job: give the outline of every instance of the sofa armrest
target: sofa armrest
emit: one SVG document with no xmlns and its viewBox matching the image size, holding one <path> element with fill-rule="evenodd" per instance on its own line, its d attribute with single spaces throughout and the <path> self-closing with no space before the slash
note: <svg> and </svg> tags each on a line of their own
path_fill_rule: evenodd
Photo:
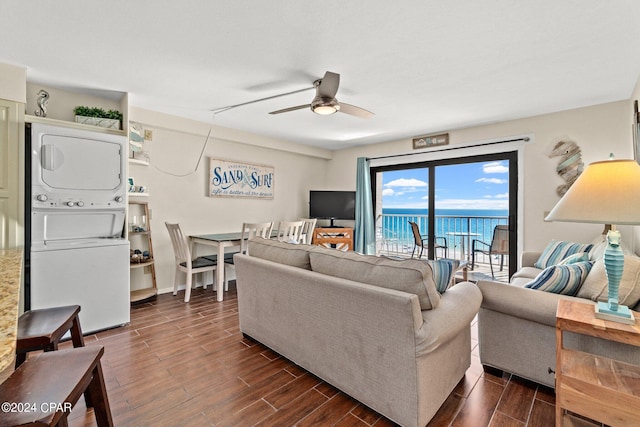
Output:
<svg viewBox="0 0 640 427">
<path fill-rule="evenodd" d="M 524 267 L 533 267 L 535 263 L 539 258 L 542 253 L 541 251 L 524 251 L 521 255 L 521 268 Z"/>
<path fill-rule="evenodd" d="M 443 343 L 450 341 L 465 328 L 469 328 L 471 322 L 478 312 L 482 301 L 482 294 L 480 290 L 473 282 L 461 282 L 451 287 L 443 294 L 438 307 L 432 310 L 422 311 L 423 327 L 416 333 L 425 339 L 420 341 L 420 345 L 416 350 L 418 354 L 426 354 Z"/>
<path fill-rule="evenodd" d="M 587 303 L 591 301 L 585 299 L 551 293 L 498 282 L 488 281 L 478 281 L 477 285 L 481 291 L 483 298 L 481 308 L 490 310 L 550 326 L 555 327 L 557 304 L 560 299 L 567 299 Z"/>
</svg>

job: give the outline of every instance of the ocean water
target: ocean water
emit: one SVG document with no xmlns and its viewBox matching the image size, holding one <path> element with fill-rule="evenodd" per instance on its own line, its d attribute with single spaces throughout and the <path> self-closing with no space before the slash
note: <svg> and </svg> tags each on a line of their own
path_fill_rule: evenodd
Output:
<svg viewBox="0 0 640 427">
<path fill-rule="evenodd" d="M 493 230 L 497 224 L 507 224 L 508 210 L 455 209 L 436 209 L 435 236 L 447 238 L 450 249 L 460 243 L 460 236 L 454 236 L 447 233 L 471 233 L 466 236 L 467 251 L 472 239 L 478 239 L 490 244 L 493 234 Z M 383 208 L 382 235 L 385 239 L 394 239 L 406 247 L 413 247 L 413 235 L 408 221 L 416 222 L 420 229 L 421 234 L 428 234 L 428 209 L 411 209 Z"/>
</svg>

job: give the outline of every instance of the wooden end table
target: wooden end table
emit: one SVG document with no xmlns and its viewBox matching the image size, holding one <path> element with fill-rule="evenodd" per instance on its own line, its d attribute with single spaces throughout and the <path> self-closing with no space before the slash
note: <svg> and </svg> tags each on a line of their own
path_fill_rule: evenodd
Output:
<svg viewBox="0 0 640 427">
<path fill-rule="evenodd" d="M 563 332 L 571 332 L 636 346 L 640 346 L 640 313 L 634 312 L 636 320 L 635 326 L 595 318 L 593 304 L 564 300 L 558 302 L 556 321 L 556 426 L 562 426 L 564 409 L 613 426 L 638 426 L 638 408 L 640 408 L 640 365 L 635 365 L 563 347 Z"/>
</svg>

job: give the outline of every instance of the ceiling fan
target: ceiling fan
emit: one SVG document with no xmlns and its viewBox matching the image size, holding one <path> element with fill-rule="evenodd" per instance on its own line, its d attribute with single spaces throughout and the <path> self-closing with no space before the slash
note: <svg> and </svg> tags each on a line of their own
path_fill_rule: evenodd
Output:
<svg viewBox="0 0 640 427">
<path fill-rule="evenodd" d="M 270 112 L 269 114 L 278 114 L 297 110 L 309 107 L 315 113 L 322 115 L 328 115 L 339 111 L 340 112 L 366 119 L 373 117 L 374 113 L 360 107 L 345 103 L 339 102 L 335 97 L 339 86 L 340 74 L 327 71 L 323 78 L 314 81 L 313 86 L 250 101 L 210 110 L 215 115 L 239 107 L 265 101 L 287 96 L 309 90 L 316 89 L 316 95 L 310 104 L 301 105 Z"/>
<path fill-rule="evenodd" d="M 316 91 L 316 95 L 313 99 L 310 104 L 300 105 L 270 112 L 269 114 L 280 114 L 306 108 L 310 108 L 314 113 L 322 115 L 329 115 L 338 112 L 344 113 L 365 119 L 373 117 L 374 113 L 360 107 L 337 101 L 336 96 L 339 85 L 340 78 L 339 74 L 327 71 L 323 78 L 313 81 L 313 87 Z"/>
</svg>

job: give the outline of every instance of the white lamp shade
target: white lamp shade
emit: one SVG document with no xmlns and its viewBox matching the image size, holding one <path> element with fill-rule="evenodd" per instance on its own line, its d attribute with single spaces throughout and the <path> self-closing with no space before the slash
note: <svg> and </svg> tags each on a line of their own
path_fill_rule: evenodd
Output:
<svg viewBox="0 0 640 427">
<path fill-rule="evenodd" d="M 640 224 L 640 165 L 634 160 L 607 160 L 591 163 L 578 178 L 545 219 L 552 221 L 581 222 L 590 223 L 625 225 Z"/>
</svg>

